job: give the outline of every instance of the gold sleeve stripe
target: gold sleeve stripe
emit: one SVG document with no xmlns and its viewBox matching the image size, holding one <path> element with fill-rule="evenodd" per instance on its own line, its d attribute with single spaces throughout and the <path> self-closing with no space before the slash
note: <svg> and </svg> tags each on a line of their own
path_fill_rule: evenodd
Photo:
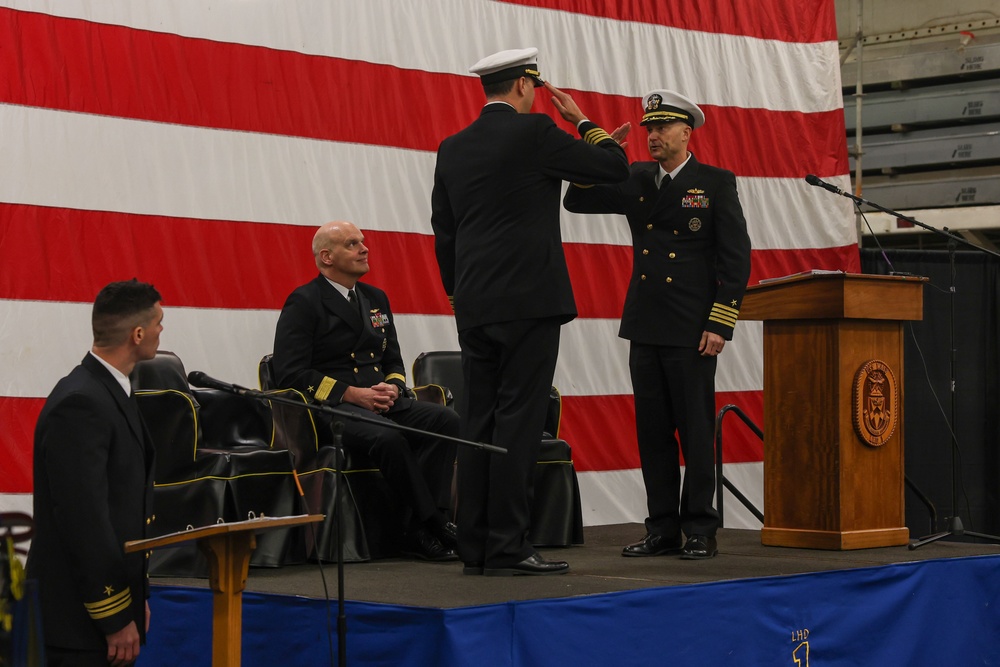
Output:
<svg viewBox="0 0 1000 667">
<path fill-rule="evenodd" d="M 735 327 L 737 316 L 723 312 L 714 307 L 709 317 L 709 320 L 732 327 Z"/>
<path fill-rule="evenodd" d="M 397 373 L 393 373 L 386 376 L 385 381 L 398 380 L 405 384 L 405 376 L 401 374 Z"/>
<path fill-rule="evenodd" d="M 455 296 L 449 295 L 447 296 L 449 303 L 449 304 L 453 313 L 455 312 L 454 297 Z"/>
<path fill-rule="evenodd" d="M 337 381 L 329 377 L 324 377 L 314 395 L 315 399 L 320 401 L 327 400 Z"/>
<path fill-rule="evenodd" d="M 577 188 L 584 189 L 591 188 L 595 186 L 592 184 L 588 184 L 586 185 L 574 183 L 572 185 Z"/>
<path fill-rule="evenodd" d="M 736 319 L 724 319 L 713 315 L 709 317 L 709 321 L 713 321 L 727 326 L 731 328 L 735 327 Z"/>
<path fill-rule="evenodd" d="M 130 588 L 126 589 L 104 601 L 83 604 L 92 619 L 97 620 L 112 616 L 125 610 L 131 605 L 131 597 Z"/>
<path fill-rule="evenodd" d="M 713 303 L 713 311 L 718 311 L 721 313 L 725 313 L 730 314 L 735 317 L 738 317 L 740 311 L 736 308 L 733 308 L 723 304 L 717 303 Z"/>
<path fill-rule="evenodd" d="M 605 140 L 611 140 L 611 136 L 606 131 L 599 127 L 596 127 L 584 133 L 583 138 L 587 143 L 596 144 Z"/>
</svg>

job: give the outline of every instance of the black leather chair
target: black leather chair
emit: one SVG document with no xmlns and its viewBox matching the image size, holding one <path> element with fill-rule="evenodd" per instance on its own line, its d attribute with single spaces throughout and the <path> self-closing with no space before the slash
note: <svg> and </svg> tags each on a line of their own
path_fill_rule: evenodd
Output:
<svg viewBox="0 0 1000 667">
<path fill-rule="evenodd" d="M 584 543 L 580 493 L 570 445 L 558 437 L 561 420 L 561 397 L 557 389 L 553 386 L 541 443 L 539 458 L 535 469 L 534 492 L 529 538 L 535 546 L 569 546 Z M 461 364 L 461 353 L 457 351 L 434 351 L 421 353 L 413 362 L 413 379 L 416 384 L 435 384 L 447 387 L 454 399 L 450 406 L 461 414 L 464 407 L 464 382 Z"/>
<path fill-rule="evenodd" d="M 154 536 L 220 522 L 234 522 L 262 516 L 284 516 L 302 513 L 289 451 L 272 448 L 273 436 L 268 408 L 258 401 L 216 390 L 195 390 L 188 387 L 183 365 L 175 353 L 160 351 L 154 359 L 138 363 L 130 379 L 142 413 L 155 445 L 154 500 L 155 523 L 151 526 Z M 304 561 L 304 551 L 291 536 L 294 529 L 262 532 L 251 558 L 251 565 L 272 567 Z M 207 576 L 207 566 L 202 555 L 191 545 L 174 549 L 153 551 L 151 573 L 159 575 Z"/>
<path fill-rule="evenodd" d="M 276 446 L 284 447 L 291 451 L 302 488 L 307 512 L 326 515 L 325 520 L 304 532 L 307 557 L 335 563 L 337 555 L 336 528 L 340 515 L 343 519 L 343 557 L 345 562 L 358 562 L 398 555 L 402 527 L 393 494 L 378 468 L 364 453 L 344 448 L 344 485 L 338 489 L 338 463 L 332 435 L 325 426 L 317 427 L 317 421 L 309 410 L 271 401 Z M 307 398 L 297 390 L 277 387 L 269 354 L 260 359 L 258 369 L 260 389 L 265 393 L 307 403 Z M 338 515 L 335 506 L 338 493 L 342 506 Z"/>
</svg>

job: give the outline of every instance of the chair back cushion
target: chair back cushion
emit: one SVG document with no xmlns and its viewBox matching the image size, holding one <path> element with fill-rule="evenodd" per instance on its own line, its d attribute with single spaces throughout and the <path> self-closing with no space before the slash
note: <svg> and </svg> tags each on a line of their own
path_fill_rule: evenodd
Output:
<svg viewBox="0 0 1000 667">
<path fill-rule="evenodd" d="M 159 484 L 187 479 L 193 467 L 197 454 L 200 426 L 197 414 L 197 404 L 187 392 L 170 389 L 156 390 L 141 390 L 136 393 L 136 400 L 144 421 L 151 435 L 156 452 L 154 481 Z"/>
<path fill-rule="evenodd" d="M 464 406 L 464 383 L 461 359 L 461 353 L 457 351 L 433 351 L 420 353 L 413 362 L 413 382 L 416 386 L 435 384 L 448 388 L 454 397 L 452 406 L 458 414 L 463 414 Z"/>
<path fill-rule="evenodd" d="M 275 381 L 273 367 L 272 354 L 267 354 L 262 357 L 258 365 L 258 379 L 259 387 L 262 391 L 266 391 L 278 388 Z"/>
<path fill-rule="evenodd" d="M 138 361 L 130 375 L 130 381 L 134 391 L 171 389 L 186 392 L 190 392 L 190 387 L 187 381 L 187 375 L 183 363 L 175 353 L 160 350 L 153 359 Z"/>
<path fill-rule="evenodd" d="M 193 391 L 199 405 L 202 430 L 201 448 L 231 450 L 252 447 L 268 449 L 272 447 L 273 431 L 271 411 L 267 404 L 255 399 L 215 389 L 199 389 Z"/>
</svg>

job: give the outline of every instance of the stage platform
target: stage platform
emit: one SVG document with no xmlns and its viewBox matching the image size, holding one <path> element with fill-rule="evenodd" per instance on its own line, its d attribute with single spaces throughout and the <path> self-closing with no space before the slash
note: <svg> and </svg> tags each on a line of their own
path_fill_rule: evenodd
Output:
<svg viewBox="0 0 1000 667">
<path fill-rule="evenodd" d="M 595 665 L 628 663 L 722 665 L 915 665 L 1000 664 L 1000 546 L 945 540 L 911 551 L 904 547 L 843 551 L 822 551 L 761 546 L 759 531 L 722 529 L 719 534 L 719 557 L 706 561 L 683 561 L 676 557 L 622 558 L 620 547 L 643 536 L 641 524 L 586 528 L 586 546 L 541 551 L 547 557 L 569 560 L 570 574 L 551 577 L 463 577 L 460 563 L 433 564 L 397 559 L 345 565 L 348 665 Z M 319 565 L 251 570 L 244 599 L 244 665 L 330 665 L 328 632 L 335 634 L 337 568 L 331 563 L 323 568 L 331 602 L 326 604 Z M 209 664 L 211 597 L 203 579 L 154 578 L 153 622 L 142 665 Z"/>
</svg>

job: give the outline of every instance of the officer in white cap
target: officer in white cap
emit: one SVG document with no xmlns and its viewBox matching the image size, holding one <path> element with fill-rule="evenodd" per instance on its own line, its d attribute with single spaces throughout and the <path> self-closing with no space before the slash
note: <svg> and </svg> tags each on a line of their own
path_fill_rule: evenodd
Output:
<svg viewBox="0 0 1000 667">
<path fill-rule="evenodd" d="M 686 560 L 710 559 L 718 553 L 716 534 L 720 519 L 713 505 L 715 486 L 714 463 L 715 373 L 718 355 L 733 334 L 750 271 L 750 242 L 733 172 L 698 162 L 687 147 L 693 131 L 705 124 L 705 115 L 695 102 L 672 90 L 654 90 L 643 96 L 641 125 L 647 129 L 647 145 L 653 161 L 632 163 L 628 180 L 621 184 L 569 188 L 563 203 L 568 210 L 580 213 L 613 213 L 626 215 L 633 239 L 633 271 L 625 301 L 619 336 L 630 341 L 630 371 L 634 394 L 638 445 L 647 499 L 646 537 L 623 548 L 623 557 L 677 555 Z M 611 135 L 620 141 L 628 131 L 627 123 Z M 683 453 L 685 468 L 682 486 L 678 451 Z"/>
<path fill-rule="evenodd" d="M 533 83 L 535 88 L 545 85 L 537 68 L 537 60 L 538 48 L 530 48 L 507 50 L 493 54 L 482 59 L 470 68 L 470 72 L 479 76 L 484 87 L 497 83 L 515 79 L 526 75 Z"/>
<path fill-rule="evenodd" d="M 584 115 L 571 97 L 543 80 L 537 65 L 537 48 L 502 51 L 477 62 L 469 71 L 480 77 L 487 100 L 477 121 L 440 143 L 432 199 L 432 218 L 438 263 L 445 292 L 452 299 L 461 349 L 466 396 L 462 430 L 468 439 L 505 446 L 509 453 L 500 456 L 461 447 L 458 454 L 458 542 L 465 573 L 491 576 L 563 574 L 570 568 L 566 562 L 545 560 L 528 541 L 531 486 L 559 344 L 560 326 L 577 315 L 561 241 L 559 203 L 563 179 L 590 184 L 623 181 L 628 175 L 627 159 L 619 143 Z M 530 113 L 537 87 L 545 85 L 560 116 L 574 125 L 583 139 L 575 139 L 544 114 Z"/>
</svg>

